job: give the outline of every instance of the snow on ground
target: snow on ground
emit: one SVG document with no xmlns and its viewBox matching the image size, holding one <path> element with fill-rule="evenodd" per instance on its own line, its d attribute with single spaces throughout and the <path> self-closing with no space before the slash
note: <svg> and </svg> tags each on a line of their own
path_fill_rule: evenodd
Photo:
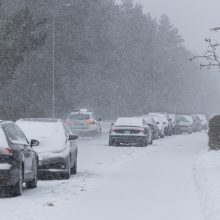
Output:
<svg viewBox="0 0 220 220">
<path fill-rule="evenodd" d="M 145 148 L 125 147 L 108 147 L 108 132 L 109 126 L 105 125 L 103 137 L 91 138 L 85 138 L 78 141 L 79 154 L 78 161 L 78 174 L 74 176 L 69 180 L 65 180 L 39 181 L 38 188 L 31 190 L 24 190 L 23 197 L 11 198 L 0 198 L 0 206 L 1 220 L 56 220 L 61 219 L 70 220 L 74 219 L 81 220 L 104 220 L 134 219 L 167 220 L 201 220 L 200 205 L 194 181 L 193 168 L 194 163 L 199 153 L 204 149 L 204 144 L 207 142 L 205 133 L 200 133 L 189 135 L 175 136 L 158 140 L 151 146 Z"/>
<path fill-rule="evenodd" d="M 200 192 L 202 204 L 202 207 L 204 211 L 204 215 L 206 220 L 219 220 L 220 218 L 220 152 L 216 151 L 208 151 L 206 150 L 199 156 L 195 166 L 195 169 L 196 181 Z"/>
</svg>

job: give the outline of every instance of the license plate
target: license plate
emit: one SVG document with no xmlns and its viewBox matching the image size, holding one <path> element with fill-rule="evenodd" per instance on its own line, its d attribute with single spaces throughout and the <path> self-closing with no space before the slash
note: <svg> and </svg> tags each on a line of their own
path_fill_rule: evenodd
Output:
<svg viewBox="0 0 220 220">
<path fill-rule="evenodd" d="M 130 131 L 124 131 L 124 134 L 130 134 Z"/>
</svg>

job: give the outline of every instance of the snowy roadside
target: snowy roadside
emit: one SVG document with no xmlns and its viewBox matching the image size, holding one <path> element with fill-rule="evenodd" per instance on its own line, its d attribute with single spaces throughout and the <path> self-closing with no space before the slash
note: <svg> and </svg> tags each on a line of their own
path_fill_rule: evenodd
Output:
<svg viewBox="0 0 220 220">
<path fill-rule="evenodd" d="M 197 187 L 198 187 L 201 199 L 201 204 L 205 220 L 219 220 L 220 218 L 220 152 L 218 151 L 208 151 L 208 145 L 206 148 L 207 150 L 203 152 L 199 155 L 197 160 L 195 164 L 195 176 Z"/>
</svg>

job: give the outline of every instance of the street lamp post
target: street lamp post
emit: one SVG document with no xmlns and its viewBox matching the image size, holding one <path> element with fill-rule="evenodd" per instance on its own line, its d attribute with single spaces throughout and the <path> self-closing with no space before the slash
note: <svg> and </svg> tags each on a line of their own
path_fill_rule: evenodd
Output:
<svg viewBox="0 0 220 220">
<path fill-rule="evenodd" d="M 57 6 L 53 9 L 52 18 L 52 116 L 54 119 L 55 115 L 55 17 L 56 9 L 58 9 L 58 10 L 63 7 L 68 7 L 72 5 L 73 4 L 65 4 L 63 5 Z"/>
</svg>

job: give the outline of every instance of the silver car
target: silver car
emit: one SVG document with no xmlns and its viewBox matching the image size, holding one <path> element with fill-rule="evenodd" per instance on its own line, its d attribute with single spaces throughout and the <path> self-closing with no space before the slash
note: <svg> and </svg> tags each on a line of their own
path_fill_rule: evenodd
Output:
<svg viewBox="0 0 220 220">
<path fill-rule="evenodd" d="M 64 179 L 69 179 L 71 175 L 77 173 L 77 146 L 75 140 L 78 138 L 77 135 L 72 134 L 68 127 L 62 120 L 58 119 L 36 119 L 31 118 L 27 119 L 20 119 L 15 123 L 20 126 L 26 135 L 29 140 L 35 138 L 40 141 L 39 146 L 33 148 L 38 154 L 39 161 L 38 166 L 38 173 L 40 178 L 47 176 L 51 176 L 51 174 L 57 174 L 61 175 Z"/>
<path fill-rule="evenodd" d="M 100 120 L 101 122 L 101 119 L 97 119 L 93 112 L 90 110 L 84 109 L 80 109 L 82 110 L 76 110 L 70 113 L 66 120 L 66 124 L 68 125 L 72 132 L 83 136 L 90 135 L 94 136 L 96 135 L 100 135 L 102 132 L 101 125 Z"/>
</svg>

